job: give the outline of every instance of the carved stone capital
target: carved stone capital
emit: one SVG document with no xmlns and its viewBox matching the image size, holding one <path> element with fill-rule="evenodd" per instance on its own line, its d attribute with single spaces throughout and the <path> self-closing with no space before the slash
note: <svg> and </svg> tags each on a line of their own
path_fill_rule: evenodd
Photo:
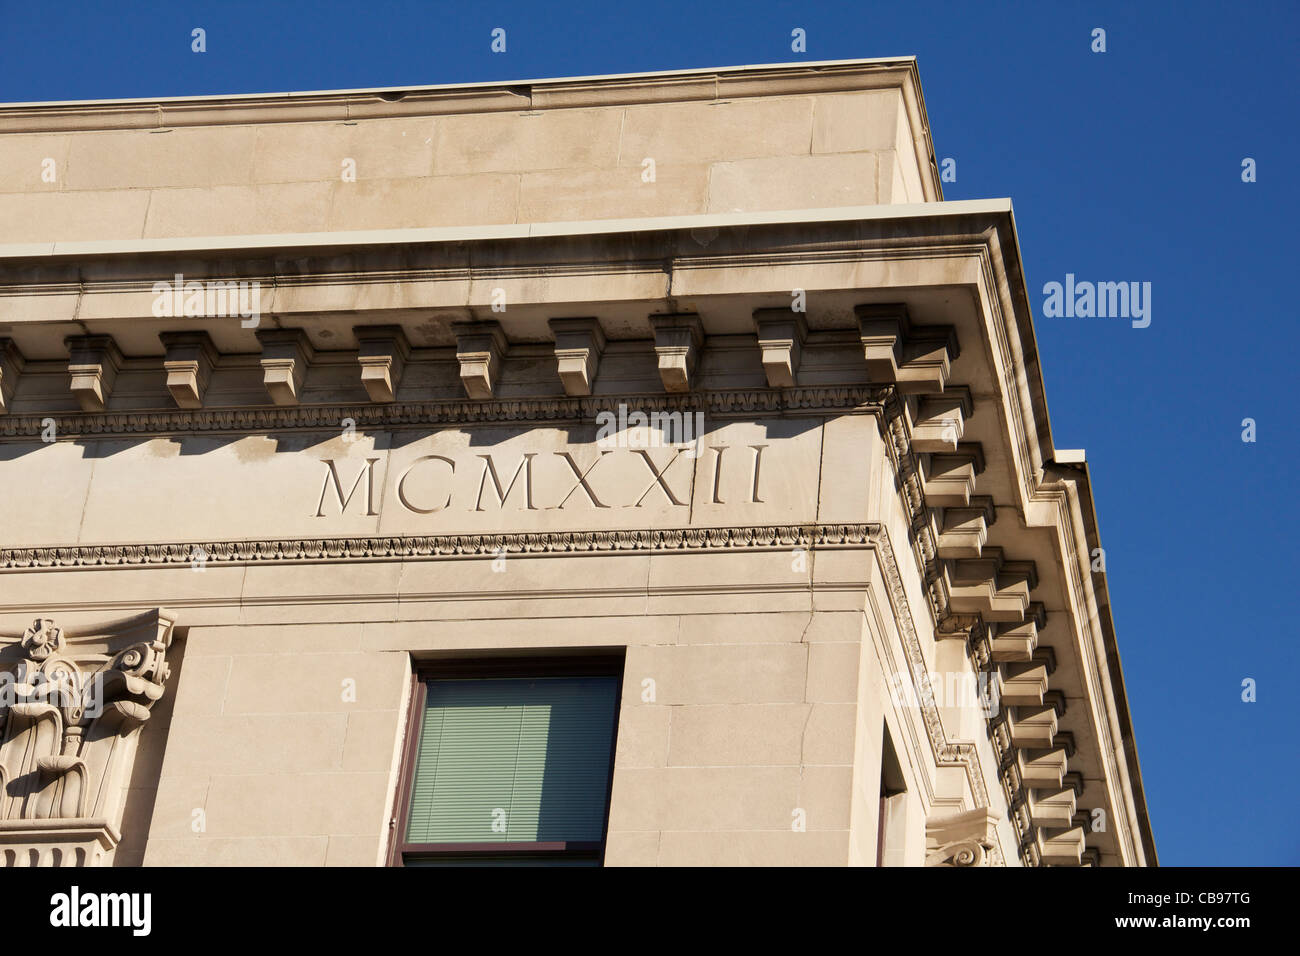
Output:
<svg viewBox="0 0 1300 956">
<path fill-rule="evenodd" d="M 77 867 L 102 865 L 106 856 L 120 843 L 120 831 L 104 817 L 64 822 L 35 819 L 0 820 L 0 867 Z"/>
<path fill-rule="evenodd" d="M 997 844 L 996 829 L 998 818 L 996 812 L 990 808 L 985 807 L 941 817 L 928 819 L 926 823 L 926 839 L 927 843 L 926 866 L 985 866 L 988 852 Z"/>
<path fill-rule="evenodd" d="M 122 799 L 135 757 L 139 729 L 149 718 L 152 707 L 163 696 L 171 669 L 165 657 L 172 640 L 174 619 L 161 609 L 88 632 L 67 633 L 50 618 L 36 618 L 19 639 L 0 640 L 0 812 L 0 859 L 7 865 L 96 865 L 117 846 L 123 808 Z"/>
</svg>

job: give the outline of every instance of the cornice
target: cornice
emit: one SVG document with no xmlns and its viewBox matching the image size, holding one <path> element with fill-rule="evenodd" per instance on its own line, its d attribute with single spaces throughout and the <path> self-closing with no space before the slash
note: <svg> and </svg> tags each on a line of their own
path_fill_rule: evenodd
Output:
<svg viewBox="0 0 1300 956">
<path fill-rule="evenodd" d="M 744 254 L 745 227 L 733 225 L 735 234 L 718 238 L 716 255 L 668 256 L 676 267 L 708 268 L 742 264 L 755 270 L 765 263 L 805 263 L 817 260 L 974 254 L 979 261 L 970 283 L 978 290 L 991 369 L 999 388 L 998 411 L 1016 479 L 1015 494 L 1029 527 L 1052 526 L 1064 559 L 1064 582 L 1083 660 L 1083 680 L 1095 707 L 1105 712 L 1096 729 L 1112 798 L 1119 787 L 1127 804 L 1120 838 L 1126 858 L 1137 863 L 1136 840 L 1153 851 L 1131 738 L 1119 725 L 1128 723 L 1123 684 L 1112 679 L 1110 669 L 1117 666 L 1110 613 L 1101 618 L 1094 583 L 1087 570 L 1090 549 L 1096 545 L 1095 515 L 1090 529 L 1082 513 L 1093 509 L 1088 481 L 1072 482 L 1064 492 L 1041 472 L 1053 453 L 1035 341 L 1009 215 L 992 215 L 981 235 L 949 214 L 949 231 L 909 244 L 878 232 L 880 223 L 845 224 L 832 243 L 801 246 L 773 224 L 766 231 L 783 242 L 757 242 L 763 253 Z M 387 406 L 345 405 L 86 414 L 55 417 L 60 437 L 335 429 L 343 418 L 353 418 L 359 428 L 414 428 L 483 422 L 588 420 L 627 396 L 590 398 L 433 402 Z M 885 430 L 887 448 L 898 475 L 915 558 L 926 583 L 937 632 L 951 635 L 970 629 L 970 651 L 978 669 L 982 669 L 978 621 L 951 615 L 939 570 L 930 511 L 920 487 L 905 416 L 889 387 L 791 389 L 788 395 L 765 389 L 644 396 L 645 409 L 706 411 L 719 417 L 824 410 L 877 413 Z M 46 416 L 20 415 L 0 420 L 0 440 L 31 440 L 39 436 Z M 62 549 L 42 549 L 43 567 L 63 566 Z M 1013 797 L 1021 788 L 1004 765 L 1004 789 Z M 992 732 L 995 753 L 1004 764 L 1007 752 L 995 727 Z M 1013 810 L 1013 819 L 1027 848 L 1028 825 Z M 285 555 L 273 548 L 269 555 L 255 554 L 247 560 L 282 560 Z M 535 259 L 569 255 L 540 247 Z M 345 552 L 345 559 L 374 556 L 362 545 L 360 556 Z M 169 563 L 146 555 L 141 564 Z M 290 543 L 289 552 L 300 555 L 299 544 Z M 89 564 L 122 564 L 97 558 Z M 187 547 L 180 564 L 191 560 Z"/>
<path fill-rule="evenodd" d="M 80 267 L 85 261 L 103 258 L 119 262 L 135 257 L 161 257 L 190 260 L 217 256 L 247 260 L 302 259 L 301 253 L 316 250 L 335 261 L 342 252 L 399 246 L 405 253 L 424 247 L 456 247 L 474 244 L 545 239 L 547 249 L 565 240 L 583 241 L 588 238 L 642 236 L 679 231 L 689 236 L 708 231 L 736 231 L 742 238 L 738 248 L 753 247 L 754 243 L 743 241 L 749 230 L 836 224 L 868 228 L 877 223 L 889 227 L 876 238 L 921 257 L 948 250 L 955 238 L 981 243 L 988 240 L 980 233 L 960 235 L 946 224 L 964 217 L 1010 217 L 1011 205 L 1005 198 L 749 212 L 707 213 L 680 216 L 574 221 L 279 234 L 254 234 L 141 239 L 86 240 L 9 244 L 0 244 L 0 260 L 63 259 Z M 918 237 L 899 236 L 898 222 L 917 222 Z M 286 272 L 285 278 L 314 276 L 311 272 Z M 734 262 L 744 264 L 744 254 L 738 254 Z M 267 278 L 250 273 L 238 278 Z M 787 248 L 799 249 L 797 237 Z M 722 260 L 702 255 L 702 262 Z"/>
<path fill-rule="evenodd" d="M 1071 617 L 1079 636 L 1082 673 L 1090 698 L 1097 706 L 1101 719 L 1095 723 L 1100 745 L 1099 750 L 1114 804 L 1124 804 L 1129 813 L 1119 817 L 1119 829 L 1131 857 L 1138 859 L 1137 841 L 1142 840 L 1144 856 L 1154 856 L 1154 842 L 1149 833 L 1134 825 L 1139 816 L 1135 800 L 1141 785 L 1131 734 L 1125 735 L 1120 725 L 1122 700 L 1123 714 L 1127 718 L 1127 699 L 1121 684 L 1120 693 L 1116 694 L 1111 672 L 1112 666 L 1119 674 L 1118 653 L 1111 633 L 1108 647 L 1091 569 L 1092 543 L 1088 539 L 1083 513 L 1084 494 L 1073 480 L 1047 480 L 1035 488 L 1032 500 L 1035 504 L 1046 504 L 1055 514 L 1055 520 L 1050 522 L 1066 560 L 1063 567 L 1076 605 Z M 1130 750 L 1134 753 L 1133 764 L 1130 768 Z"/>
<path fill-rule="evenodd" d="M 1011 438 L 1020 466 L 1017 470 L 1020 476 L 1021 506 L 1026 511 L 1039 481 L 1044 461 L 1052 456 L 1047 410 L 1031 314 L 1027 307 L 1020 314 L 1011 298 L 1009 283 L 1000 282 L 999 277 L 1007 277 L 1007 266 L 995 228 L 990 230 L 978 252 L 985 290 L 988 297 L 989 335 L 997 357 L 993 370 L 995 378 L 1000 374 Z M 1030 391 L 1031 378 L 1036 386 L 1037 403 Z M 1032 356 L 1033 369 L 1028 368 L 1027 356 Z"/>
</svg>

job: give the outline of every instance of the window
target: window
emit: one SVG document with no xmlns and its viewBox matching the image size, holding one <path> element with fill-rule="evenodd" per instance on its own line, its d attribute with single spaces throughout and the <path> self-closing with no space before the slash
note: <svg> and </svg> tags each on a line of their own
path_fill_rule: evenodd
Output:
<svg viewBox="0 0 1300 956">
<path fill-rule="evenodd" d="M 619 657 L 443 663 L 420 671 L 413 694 L 393 862 L 405 866 L 467 866 L 522 865 L 600 866 L 603 856 L 623 662 Z"/>
<path fill-rule="evenodd" d="M 904 848 L 906 837 L 907 789 L 900 763 L 887 726 L 883 729 L 876 866 L 905 866 Z"/>
</svg>

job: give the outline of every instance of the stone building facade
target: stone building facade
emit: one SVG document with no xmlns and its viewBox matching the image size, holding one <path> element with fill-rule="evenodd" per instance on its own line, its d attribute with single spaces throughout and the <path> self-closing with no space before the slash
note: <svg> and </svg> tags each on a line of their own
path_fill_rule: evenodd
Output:
<svg viewBox="0 0 1300 956">
<path fill-rule="evenodd" d="M 1155 865 L 1084 454 L 1054 447 L 1011 206 L 1006 200 L 944 202 L 915 63 L 902 58 L 419 89 L 0 106 L 0 782 L 0 854 L 8 865 L 603 863 L 607 865 Z"/>
</svg>

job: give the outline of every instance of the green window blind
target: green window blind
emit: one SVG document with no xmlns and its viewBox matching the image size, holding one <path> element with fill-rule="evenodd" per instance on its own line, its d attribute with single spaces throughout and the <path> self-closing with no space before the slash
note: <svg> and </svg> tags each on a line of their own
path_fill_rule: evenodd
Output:
<svg viewBox="0 0 1300 956">
<path fill-rule="evenodd" d="M 617 702 L 617 678 L 594 676 L 573 678 L 551 677 L 431 680 L 426 683 L 426 707 L 413 786 L 407 843 L 568 842 L 602 841 Z"/>
</svg>

